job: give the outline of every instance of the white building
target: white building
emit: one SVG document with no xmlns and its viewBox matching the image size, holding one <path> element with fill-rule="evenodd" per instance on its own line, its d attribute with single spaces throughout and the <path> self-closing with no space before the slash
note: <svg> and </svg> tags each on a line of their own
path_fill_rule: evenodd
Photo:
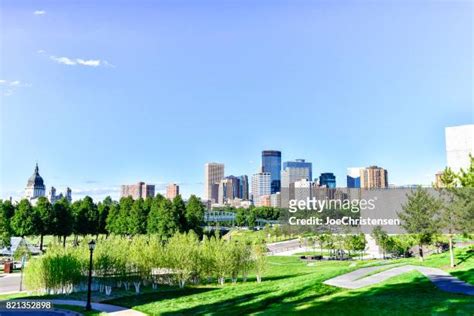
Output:
<svg viewBox="0 0 474 316">
<path fill-rule="evenodd" d="M 280 208 L 281 206 L 281 192 L 276 192 L 278 193 L 271 194 L 271 206 L 276 208 Z"/>
<path fill-rule="evenodd" d="M 205 164 L 204 188 L 204 193 L 203 200 L 216 200 L 212 202 L 217 202 L 216 196 L 212 194 L 213 192 L 213 186 L 220 183 L 220 182 L 224 177 L 224 164 L 211 162 Z"/>
<path fill-rule="evenodd" d="M 295 200 L 299 201 L 300 200 L 306 200 L 311 198 L 311 191 L 313 184 L 313 182 L 306 179 L 302 179 L 300 180 L 299 180 L 294 183 L 295 189 Z"/>
<path fill-rule="evenodd" d="M 468 124 L 470 125 L 465 125 L 449 127 L 445 128 L 446 149 L 447 163 L 447 167 L 450 167 L 453 171 L 458 172 L 460 168 L 466 169 L 470 166 L 469 154 L 474 155 L 474 124 Z"/>
<path fill-rule="evenodd" d="M 27 186 L 25 190 L 25 198 L 27 199 L 34 204 L 39 197 L 44 197 L 46 191 L 43 179 L 40 175 L 39 172 L 39 168 L 37 163 L 33 174 L 33 175 L 28 179 Z"/>
<path fill-rule="evenodd" d="M 271 195 L 271 174 L 267 172 L 259 172 L 261 173 L 254 174 L 252 177 L 252 194 L 254 202 L 258 201 L 261 196 L 267 196 Z"/>
</svg>

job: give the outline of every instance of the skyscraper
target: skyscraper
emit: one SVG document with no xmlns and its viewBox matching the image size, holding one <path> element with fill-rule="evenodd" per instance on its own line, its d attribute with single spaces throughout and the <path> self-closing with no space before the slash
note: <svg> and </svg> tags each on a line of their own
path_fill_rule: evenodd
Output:
<svg viewBox="0 0 474 316">
<path fill-rule="evenodd" d="M 312 163 L 307 162 L 303 159 L 297 159 L 296 161 L 292 161 L 284 162 L 283 166 L 283 170 L 281 172 L 281 207 L 286 208 L 289 206 L 289 201 L 295 198 L 295 188 L 294 183 L 299 180 L 303 179 L 311 181 L 312 177 Z"/>
<path fill-rule="evenodd" d="M 387 170 L 377 166 L 371 166 L 361 170 L 360 187 L 365 189 L 382 188 L 388 188 L 388 174 Z"/>
<path fill-rule="evenodd" d="M 146 184 L 143 182 L 138 182 L 137 184 L 129 185 L 122 185 L 121 188 L 121 197 L 127 197 L 129 196 L 135 199 L 143 198 L 144 199 L 148 197 L 154 197 L 155 193 L 155 187 L 154 185 Z"/>
<path fill-rule="evenodd" d="M 461 168 L 466 169 L 469 167 L 470 163 L 469 154 L 474 155 L 474 124 L 470 124 L 468 125 L 464 125 L 451 127 L 447 127 L 445 130 L 446 147 L 447 167 L 450 167 L 454 172 L 458 172 Z"/>
<path fill-rule="evenodd" d="M 312 180 L 312 163 L 310 162 L 306 162 L 305 159 L 297 159 L 294 161 L 288 161 L 283 163 L 283 170 L 290 169 L 290 167 L 293 171 L 293 175 L 298 173 L 302 175 L 299 179 L 295 179 L 298 180 L 303 179 Z"/>
<path fill-rule="evenodd" d="M 361 170 L 365 169 L 361 167 L 353 167 L 347 169 L 347 188 L 360 188 L 360 178 Z"/>
<path fill-rule="evenodd" d="M 262 171 L 271 175 L 271 193 L 280 192 L 281 183 L 280 179 L 281 165 L 281 152 L 274 150 L 263 150 L 262 153 Z"/>
<path fill-rule="evenodd" d="M 325 186 L 328 188 L 336 188 L 336 178 L 334 174 L 332 173 L 321 173 L 320 177 L 319 178 L 319 182 L 320 186 Z"/>
<path fill-rule="evenodd" d="M 173 200 L 176 196 L 180 194 L 179 191 L 179 185 L 178 185 L 174 183 L 171 183 L 167 185 L 166 190 L 166 197 L 171 200 Z"/>
<path fill-rule="evenodd" d="M 215 193 L 213 197 L 213 185 L 218 184 L 224 177 L 224 164 L 220 163 L 210 162 L 212 163 L 205 163 L 204 190 L 204 200 L 213 200 L 213 202 L 217 202 L 217 199 L 215 199 Z"/>
<path fill-rule="evenodd" d="M 249 200 L 249 186 L 248 177 L 247 175 L 243 175 L 239 177 L 239 195 L 238 197 L 244 200 Z"/>
<path fill-rule="evenodd" d="M 260 197 L 262 196 L 266 196 L 271 194 L 271 174 L 266 172 L 259 172 L 261 173 L 254 174 L 252 177 L 252 197 L 254 202 L 258 203 Z"/>
<path fill-rule="evenodd" d="M 238 178 L 234 176 L 228 176 L 223 179 L 219 182 L 218 195 L 218 203 L 222 205 L 237 198 L 239 198 L 239 178 Z"/>
</svg>

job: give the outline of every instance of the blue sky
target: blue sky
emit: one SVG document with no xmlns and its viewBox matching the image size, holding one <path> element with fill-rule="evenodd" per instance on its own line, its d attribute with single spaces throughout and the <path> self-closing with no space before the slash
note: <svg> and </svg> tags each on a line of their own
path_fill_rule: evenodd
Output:
<svg viewBox="0 0 474 316">
<path fill-rule="evenodd" d="M 389 182 L 397 184 L 431 184 L 435 172 L 445 166 L 444 127 L 473 123 L 473 65 L 472 2 L 468 1 L 58 1 L 3 0 L 1 6 L 1 64 L 0 71 L 1 107 L 1 197 L 20 197 L 37 160 L 47 187 L 71 187 L 76 198 L 88 194 L 99 199 L 110 193 L 116 199 L 118 185 L 142 180 L 162 186 L 169 181 L 180 183 L 183 194 L 203 193 L 203 164 L 209 161 L 224 162 L 227 175 L 253 174 L 259 168 L 261 149 L 282 150 L 284 161 L 303 157 L 313 163 L 313 175 L 334 171 L 339 185 L 345 185 L 346 167 L 376 165 L 389 169 Z"/>
</svg>

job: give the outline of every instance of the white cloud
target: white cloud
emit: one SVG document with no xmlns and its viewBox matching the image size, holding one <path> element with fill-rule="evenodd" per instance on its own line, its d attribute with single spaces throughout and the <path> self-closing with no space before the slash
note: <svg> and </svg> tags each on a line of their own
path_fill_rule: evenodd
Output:
<svg viewBox="0 0 474 316">
<path fill-rule="evenodd" d="M 32 14 L 37 15 L 45 15 L 46 13 L 46 11 L 42 10 L 37 10 Z"/>
<path fill-rule="evenodd" d="M 104 60 L 96 59 L 92 59 L 74 58 L 64 57 L 50 56 L 50 59 L 58 63 L 70 66 L 75 66 L 77 65 L 91 67 L 97 67 L 101 66 L 110 67 L 116 67 Z"/>
<path fill-rule="evenodd" d="M 0 79 L 0 95 L 5 96 L 5 97 L 10 96 L 14 93 L 17 88 L 29 87 L 32 85 L 31 84 L 20 82 L 22 81 L 16 80 L 10 80 Z"/>
</svg>

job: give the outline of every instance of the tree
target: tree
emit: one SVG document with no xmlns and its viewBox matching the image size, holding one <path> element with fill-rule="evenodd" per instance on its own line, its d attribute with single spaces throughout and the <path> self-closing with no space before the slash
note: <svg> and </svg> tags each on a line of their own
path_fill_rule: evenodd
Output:
<svg viewBox="0 0 474 316">
<path fill-rule="evenodd" d="M 23 199 L 17 206 L 17 208 L 11 220 L 11 226 L 15 234 L 19 236 L 23 237 L 31 235 L 36 235 L 39 233 L 38 228 L 40 225 L 40 218 L 35 210 L 27 199 Z"/>
<path fill-rule="evenodd" d="M 236 225 L 240 227 L 245 226 L 246 222 L 246 218 L 245 211 L 243 208 L 238 208 L 240 209 L 237 209 L 235 220 Z"/>
<path fill-rule="evenodd" d="M 148 234 L 153 234 L 158 233 L 160 224 L 160 210 L 161 204 L 164 200 L 165 199 L 161 194 L 157 194 L 152 203 L 151 204 L 149 215 L 147 219 L 147 230 Z"/>
<path fill-rule="evenodd" d="M 43 250 L 43 239 L 44 235 L 50 234 L 54 234 L 54 225 L 55 219 L 53 211 L 53 207 L 49 201 L 46 197 L 39 197 L 36 206 L 36 211 L 38 215 L 40 220 L 39 224 L 37 228 L 38 232 L 40 235 L 40 250 Z"/>
<path fill-rule="evenodd" d="M 63 237 L 63 247 L 65 247 L 66 237 L 72 234 L 73 230 L 74 220 L 71 208 L 71 206 L 66 198 L 62 198 L 53 205 L 53 209 L 54 217 L 55 218 L 53 232 L 54 230 L 54 235 L 61 236 Z"/>
<path fill-rule="evenodd" d="M 74 202 L 72 206 L 73 210 L 74 218 L 74 233 L 77 235 L 85 235 L 90 234 L 94 235 L 98 234 L 99 213 L 97 207 L 94 203 L 91 197 L 87 196 L 85 198 L 79 201 Z"/>
<path fill-rule="evenodd" d="M 107 220 L 110 210 L 112 207 L 114 203 L 110 196 L 108 196 L 102 201 L 104 202 L 99 202 L 97 207 L 98 209 L 99 216 L 98 217 L 98 233 L 101 234 L 107 234 Z"/>
<path fill-rule="evenodd" d="M 14 213 L 14 207 L 12 203 L 8 200 L 4 201 L 0 200 L 0 247 L 9 247 L 10 245 L 12 233 L 11 223 L 11 219 Z"/>
<path fill-rule="evenodd" d="M 186 218 L 186 206 L 181 196 L 181 195 L 178 194 L 172 201 L 172 212 L 177 221 L 176 223 L 179 231 L 181 232 L 185 232 L 188 230 Z"/>
<path fill-rule="evenodd" d="M 267 267 L 267 263 L 266 256 L 267 251 L 265 243 L 261 243 L 259 242 L 254 244 L 253 249 L 254 260 L 257 282 L 260 283 Z"/>
<path fill-rule="evenodd" d="M 156 214 L 157 219 L 156 224 L 154 228 L 154 232 L 155 232 L 163 239 L 167 239 L 171 237 L 175 232 L 179 231 L 179 220 L 178 215 L 179 214 L 175 213 L 176 209 L 171 202 L 167 199 L 163 199 L 163 200 L 159 205 Z"/>
<path fill-rule="evenodd" d="M 185 214 L 186 224 L 188 230 L 192 230 L 200 236 L 202 235 L 202 230 L 201 226 L 204 220 L 205 207 L 202 203 L 199 198 L 194 195 L 191 195 L 186 206 Z"/>
<path fill-rule="evenodd" d="M 449 168 L 445 169 L 441 177 L 442 184 L 442 188 L 438 188 L 442 199 L 443 206 L 441 210 L 441 227 L 447 231 L 450 255 L 450 266 L 455 267 L 455 258 L 453 242 L 453 237 L 455 233 L 465 233 L 473 231 L 474 227 L 474 193 L 472 188 L 474 188 L 474 157 L 470 155 L 470 166 L 465 170 L 463 169 L 457 174 Z M 461 184 L 461 188 L 457 187 Z"/>
<path fill-rule="evenodd" d="M 130 235 L 142 234 L 146 233 L 147 218 L 148 216 L 144 205 L 144 201 L 141 197 L 133 202 L 130 212 L 128 216 L 128 222 L 127 233 Z"/>
<path fill-rule="evenodd" d="M 406 203 L 402 207 L 402 212 L 398 214 L 402 222 L 402 227 L 409 233 L 414 235 L 418 245 L 420 260 L 424 261 L 423 245 L 429 244 L 434 234 L 439 232 L 438 218 L 436 218 L 441 208 L 441 204 L 439 200 L 430 195 L 427 190 L 419 187 L 416 190 L 407 195 L 408 199 Z"/>
</svg>

